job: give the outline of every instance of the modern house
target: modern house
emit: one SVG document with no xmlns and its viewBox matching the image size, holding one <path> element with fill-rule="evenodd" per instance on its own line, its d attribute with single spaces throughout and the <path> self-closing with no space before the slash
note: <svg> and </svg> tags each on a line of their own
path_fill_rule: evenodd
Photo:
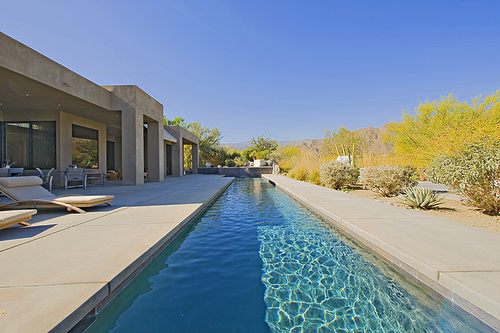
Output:
<svg viewBox="0 0 500 333">
<path fill-rule="evenodd" d="M 193 146 L 193 173 L 197 172 L 199 138 L 181 127 L 163 126 L 163 105 L 135 85 L 100 86 L 0 32 L 0 156 L 3 164 L 15 162 L 15 167 L 22 167 L 27 170 L 56 168 L 60 172 L 72 164 L 99 172 L 103 170 L 122 170 L 123 185 L 138 185 L 143 183 L 146 170 L 148 181 L 162 181 L 166 175 L 183 176 L 183 146 L 187 144 Z"/>
</svg>

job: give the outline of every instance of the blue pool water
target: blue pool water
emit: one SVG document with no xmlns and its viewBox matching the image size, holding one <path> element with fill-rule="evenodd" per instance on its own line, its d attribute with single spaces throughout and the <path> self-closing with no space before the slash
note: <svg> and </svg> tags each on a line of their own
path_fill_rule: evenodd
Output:
<svg viewBox="0 0 500 333">
<path fill-rule="evenodd" d="M 246 178 L 236 180 L 210 208 L 199 217 L 157 257 L 112 301 L 99 314 L 85 332 L 352 332 L 482 332 L 486 328 L 469 318 L 465 319 L 454 312 L 452 307 L 431 299 L 420 290 L 412 288 L 412 283 L 360 248 L 315 215 L 263 180 Z"/>
</svg>

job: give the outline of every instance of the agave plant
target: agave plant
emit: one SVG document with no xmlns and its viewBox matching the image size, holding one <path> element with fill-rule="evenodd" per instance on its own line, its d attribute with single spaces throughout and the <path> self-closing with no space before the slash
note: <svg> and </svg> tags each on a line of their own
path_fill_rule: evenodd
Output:
<svg viewBox="0 0 500 333">
<path fill-rule="evenodd" d="M 434 209 L 443 203 L 445 197 L 442 197 L 429 188 L 409 187 L 404 190 L 400 197 L 402 199 L 402 203 L 414 208 L 430 209 Z"/>
</svg>

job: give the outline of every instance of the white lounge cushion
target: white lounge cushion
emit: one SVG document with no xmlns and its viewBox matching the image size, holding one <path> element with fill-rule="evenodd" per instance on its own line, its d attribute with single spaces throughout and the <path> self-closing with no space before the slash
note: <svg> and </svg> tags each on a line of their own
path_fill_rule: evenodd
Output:
<svg viewBox="0 0 500 333">
<path fill-rule="evenodd" d="M 0 211 L 0 229 L 31 219 L 31 216 L 38 212 L 34 209 L 29 209 L 27 210 L 16 210 Z"/>
<path fill-rule="evenodd" d="M 12 178 L 0 178 L 0 191 L 2 192 L 14 201 L 22 202 L 34 200 L 37 206 L 38 207 L 45 206 L 51 202 L 70 205 L 76 207 L 89 207 L 105 203 L 108 204 L 115 197 L 112 195 L 86 195 L 64 196 L 56 196 L 41 186 L 42 182 L 40 178 L 35 176 L 30 176 L 26 177 L 20 177 L 16 179 Z M 81 213 L 85 211 L 77 210 Z M 43 201 L 49 201 L 44 203 Z"/>
<path fill-rule="evenodd" d="M 34 179 L 23 182 L 17 182 L 18 184 L 22 184 L 22 186 L 14 186 L 15 182 L 9 180 L 5 181 L 6 178 L 0 178 L 0 189 L 4 190 L 9 197 L 13 198 L 17 201 L 21 201 L 33 199 L 40 199 L 51 200 L 57 197 L 52 193 L 48 191 L 39 184 L 35 185 L 26 185 L 30 183 L 30 182 L 35 183 Z M 33 176 L 35 177 L 12 177 L 15 178 L 37 178 L 41 181 L 39 177 Z"/>
<path fill-rule="evenodd" d="M 8 223 L 13 221 L 24 220 L 28 219 L 38 211 L 34 209 L 28 209 L 26 210 L 16 210 L 0 211 L 0 223 Z"/>
<path fill-rule="evenodd" d="M 23 187 L 30 186 L 39 186 L 43 184 L 43 182 L 41 178 L 36 176 L 27 176 L 25 177 L 0 177 L 0 185 L 7 188 Z"/>
<path fill-rule="evenodd" d="M 73 196 L 61 196 L 51 199 L 54 201 L 70 204 L 76 206 L 80 204 L 90 205 L 94 205 L 100 203 L 111 201 L 114 197 L 113 195 L 75 195 Z"/>
</svg>

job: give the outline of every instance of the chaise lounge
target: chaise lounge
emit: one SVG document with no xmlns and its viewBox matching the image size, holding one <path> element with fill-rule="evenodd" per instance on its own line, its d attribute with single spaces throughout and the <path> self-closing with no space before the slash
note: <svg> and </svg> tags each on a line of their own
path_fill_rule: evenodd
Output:
<svg viewBox="0 0 500 333">
<path fill-rule="evenodd" d="M 36 176 L 28 176 L 24 177 L 16 177 L 0 178 L 0 190 L 4 195 L 13 201 L 0 205 L 0 209 L 13 206 L 18 207 L 31 206 L 35 208 L 53 207 L 56 205 L 64 207 L 69 211 L 73 210 L 82 213 L 86 212 L 80 207 L 90 207 L 101 204 L 111 205 L 110 202 L 115 197 L 112 195 L 82 195 L 60 196 L 56 196 L 42 187 L 42 179 Z"/>
<path fill-rule="evenodd" d="M 30 217 L 38 212 L 34 209 L 28 209 L 30 210 L 0 211 L 0 230 L 16 224 L 19 224 L 27 226 L 31 224 L 24 222 L 32 218 Z"/>
</svg>

